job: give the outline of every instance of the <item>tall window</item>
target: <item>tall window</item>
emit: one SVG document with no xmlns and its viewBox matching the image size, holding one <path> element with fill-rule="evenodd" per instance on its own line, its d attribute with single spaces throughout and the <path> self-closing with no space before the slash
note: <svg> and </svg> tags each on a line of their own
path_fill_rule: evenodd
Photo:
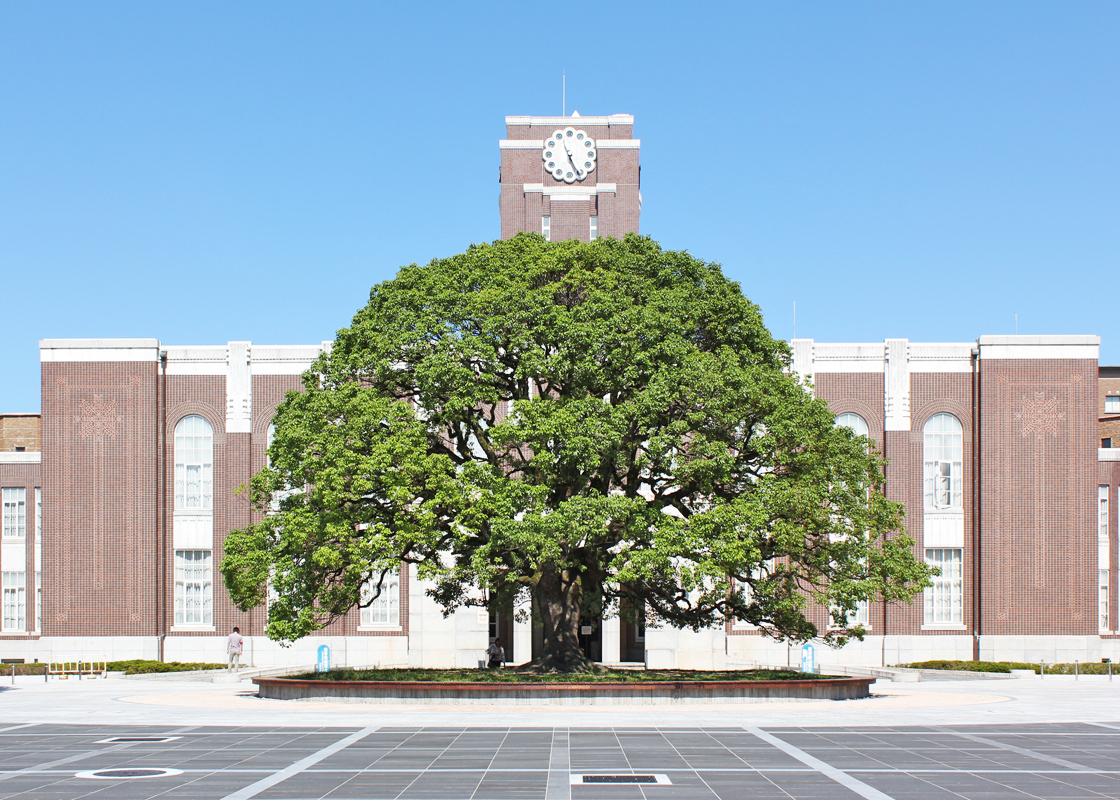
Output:
<svg viewBox="0 0 1120 800">
<path fill-rule="evenodd" d="M 42 584 L 40 571 L 36 571 L 35 576 L 35 589 L 36 593 L 35 616 L 35 630 L 43 631 L 42 618 Z"/>
<path fill-rule="evenodd" d="M 2 538 L 24 538 L 26 534 L 26 488 L 3 488 L 0 492 L 2 496 Z"/>
<path fill-rule="evenodd" d="M 590 216 L 590 240 L 595 241 L 599 236 L 599 224 L 598 216 Z"/>
<path fill-rule="evenodd" d="M 182 419 L 175 428 L 175 510 L 212 510 L 212 481 L 213 437 L 211 424 L 199 415 L 191 415 Z"/>
<path fill-rule="evenodd" d="M 37 542 L 42 538 L 42 495 L 41 488 L 36 487 L 34 490 L 35 502 L 35 537 Z"/>
<path fill-rule="evenodd" d="M 959 420 L 951 414 L 941 413 L 931 418 L 924 427 L 924 505 L 926 510 L 962 509 L 963 429 Z"/>
<path fill-rule="evenodd" d="M 1109 485 L 1100 485 L 1098 489 L 1098 540 L 1103 542 L 1108 540 L 1109 530 Z"/>
<path fill-rule="evenodd" d="M 1107 558 L 1109 538 L 1109 485 L 1099 485 L 1098 490 L 1098 513 L 1099 573 L 1098 588 L 1099 626 L 1102 631 L 1109 630 L 1109 564 Z"/>
<path fill-rule="evenodd" d="M 933 586 L 925 590 L 924 599 L 924 617 L 926 625 L 963 625 L 963 575 L 962 548 L 927 548 L 925 552 L 927 565 L 941 568 L 941 575 L 933 578 Z"/>
<path fill-rule="evenodd" d="M 550 226 L 550 216 L 546 215 L 541 217 L 541 232 L 546 241 L 551 241 Z"/>
<path fill-rule="evenodd" d="M 1100 630 L 1105 631 L 1109 630 L 1109 615 L 1108 611 L 1109 585 L 1109 569 L 1100 569 L 1098 572 L 1099 576 L 1098 585 L 1099 623 Z"/>
<path fill-rule="evenodd" d="M 361 609 L 361 626 L 391 625 L 399 625 L 399 574 L 394 573 L 385 576 L 382 586 L 380 595 L 367 606 Z M 363 604 L 369 601 L 373 594 L 376 586 L 376 581 L 370 581 L 363 586 L 362 599 Z"/>
<path fill-rule="evenodd" d="M 268 451 L 272 444 L 275 437 L 276 427 L 275 429 L 275 424 L 270 422 L 267 429 L 266 436 L 266 440 L 265 461 L 267 467 L 271 467 L 271 460 Z"/>
<path fill-rule="evenodd" d="M 175 555 L 175 625 L 211 625 L 213 621 L 212 612 L 212 559 L 210 550 L 176 550 Z"/>
<path fill-rule="evenodd" d="M 866 599 L 858 602 L 856 609 L 847 615 L 847 621 L 839 614 L 839 609 L 832 609 L 831 616 L 832 624 L 836 627 L 852 627 L 859 625 L 867 629 L 870 625 L 869 603 Z M 845 413 L 837 416 L 835 426 L 849 428 L 856 435 L 868 437 L 869 429 L 867 422 L 860 415 L 853 413 Z"/>
<path fill-rule="evenodd" d="M 2 572 L 2 630 L 7 631 L 24 631 L 26 627 L 26 605 L 25 572 L 21 571 L 17 572 Z"/>
</svg>

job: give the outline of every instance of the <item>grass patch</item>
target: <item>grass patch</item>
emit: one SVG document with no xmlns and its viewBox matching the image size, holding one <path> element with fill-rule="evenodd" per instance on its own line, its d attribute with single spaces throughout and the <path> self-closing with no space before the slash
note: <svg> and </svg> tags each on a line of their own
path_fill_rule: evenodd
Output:
<svg viewBox="0 0 1120 800">
<path fill-rule="evenodd" d="M 543 674 L 510 670 L 470 669 L 371 669 L 358 670 L 343 668 L 319 673 L 309 673 L 290 677 L 308 680 L 337 681 L 386 681 L 443 683 L 460 682 L 483 683 L 633 683 L 695 681 L 763 681 L 819 679 L 832 676 L 808 674 L 790 670 L 699 671 L 683 670 L 605 670 L 593 673 Z"/>
<path fill-rule="evenodd" d="M 140 659 L 107 662 L 107 671 L 123 671 L 128 675 L 223 669 L 227 668 L 227 664 L 202 662 L 164 662 Z"/>
<path fill-rule="evenodd" d="M 1041 672 L 1039 663 L 935 660 L 896 665 L 905 668 L 1002 673 L 1008 673 L 1013 669 L 1031 669 L 1037 674 Z M 1046 674 L 1087 674 L 1109 674 L 1109 664 L 1093 662 L 1077 663 L 1048 663 L 1044 666 Z M 1113 664 L 1113 671 L 1120 673 L 1120 668 Z"/>
</svg>

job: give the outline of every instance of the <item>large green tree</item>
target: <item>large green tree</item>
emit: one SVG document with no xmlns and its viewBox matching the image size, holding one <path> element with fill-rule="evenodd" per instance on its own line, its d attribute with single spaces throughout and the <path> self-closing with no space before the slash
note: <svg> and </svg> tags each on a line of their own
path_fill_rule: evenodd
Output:
<svg viewBox="0 0 1120 800">
<path fill-rule="evenodd" d="M 577 640 L 585 605 L 647 609 L 648 623 L 700 628 L 737 617 L 778 638 L 844 640 L 861 629 L 818 630 L 806 615 L 812 602 L 831 608 L 842 621 L 864 599 L 907 600 L 928 583 L 929 571 L 913 557 L 899 506 L 883 497 L 883 465 L 864 439 L 835 426 L 833 413 L 790 373 L 789 348 L 769 334 L 756 307 L 714 265 L 640 237 L 547 243 L 538 235 L 524 234 L 401 271 L 396 278 L 373 287 L 369 301 L 278 409 L 269 466 L 251 481 L 251 499 L 265 514 L 261 522 L 229 534 L 220 568 L 234 601 L 244 610 L 261 604 L 271 581 L 268 634 L 276 640 L 296 640 L 375 596 L 385 578 L 406 561 L 445 610 L 487 602 L 505 604 L 527 591 L 543 633 L 542 669 L 589 669 Z"/>
</svg>

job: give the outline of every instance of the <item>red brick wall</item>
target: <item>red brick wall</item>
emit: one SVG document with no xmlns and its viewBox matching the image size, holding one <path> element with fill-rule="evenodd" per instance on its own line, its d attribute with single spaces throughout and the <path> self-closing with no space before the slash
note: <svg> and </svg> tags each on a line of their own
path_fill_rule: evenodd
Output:
<svg viewBox="0 0 1120 800">
<path fill-rule="evenodd" d="M 1088 360 L 988 360 L 982 362 L 982 461 L 983 634 L 1097 634 L 1096 588 L 1097 554 L 1095 507 L 1097 488 L 1096 362 Z"/>
<path fill-rule="evenodd" d="M 43 557 L 44 589 L 43 633 L 50 636 L 127 635 L 154 635 L 156 631 L 156 457 L 157 441 L 156 396 L 157 364 L 153 362 L 42 363 L 42 376 L 44 548 Z"/>
</svg>

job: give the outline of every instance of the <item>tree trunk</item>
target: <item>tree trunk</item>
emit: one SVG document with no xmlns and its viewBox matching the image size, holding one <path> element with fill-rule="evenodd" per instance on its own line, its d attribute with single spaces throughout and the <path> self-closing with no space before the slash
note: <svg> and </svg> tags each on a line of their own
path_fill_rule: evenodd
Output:
<svg viewBox="0 0 1120 800">
<path fill-rule="evenodd" d="M 582 589 L 580 581 L 572 573 L 546 565 L 543 569 L 541 577 L 532 592 L 534 605 L 543 627 L 543 644 L 541 654 L 528 666 L 535 671 L 548 672 L 588 672 L 596 670 L 596 666 L 582 651 L 579 640 L 579 633 L 582 599 Z"/>
</svg>

